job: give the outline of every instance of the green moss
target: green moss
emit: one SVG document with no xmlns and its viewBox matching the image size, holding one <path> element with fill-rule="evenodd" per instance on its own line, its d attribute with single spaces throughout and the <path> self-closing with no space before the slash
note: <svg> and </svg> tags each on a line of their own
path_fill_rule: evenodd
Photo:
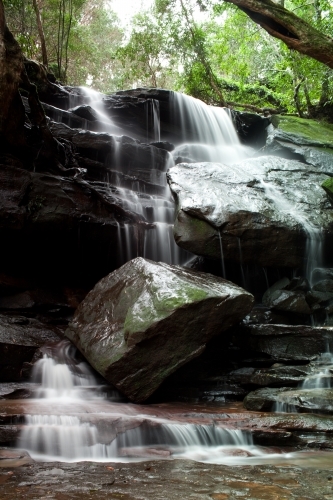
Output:
<svg viewBox="0 0 333 500">
<path fill-rule="evenodd" d="M 333 204 L 333 178 L 331 177 L 330 177 L 324 181 L 321 185 L 321 186 L 325 191 L 331 203 Z"/>
<path fill-rule="evenodd" d="M 319 122 L 315 120 L 281 115 L 272 117 L 272 122 L 275 127 L 277 127 L 286 132 L 299 135 L 309 140 L 322 142 L 332 147 L 333 143 L 333 124 L 329 124 L 324 122 Z"/>
<path fill-rule="evenodd" d="M 129 309 L 125 318 L 124 327 L 125 338 L 136 332 L 144 331 L 154 323 L 170 315 L 175 310 L 187 304 L 203 300 L 208 296 L 208 292 L 198 287 L 183 284 L 178 288 L 176 283 L 172 292 L 161 295 L 158 290 L 151 289 L 148 300 L 144 302 L 140 300 Z"/>
</svg>

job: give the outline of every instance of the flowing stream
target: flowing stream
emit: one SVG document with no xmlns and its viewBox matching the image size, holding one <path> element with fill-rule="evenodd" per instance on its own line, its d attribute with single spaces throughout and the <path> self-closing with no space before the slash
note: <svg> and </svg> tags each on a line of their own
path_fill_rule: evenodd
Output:
<svg viewBox="0 0 333 500">
<path fill-rule="evenodd" d="M 27 414 L 21 435 L 17 447 L 26 449 L 35 459 L 72 461 L 85 460 L 105 461 L 154 456 L 162 458 L 194 454 L 204 457 L 209 455 L 207 448 L 226 456 L 231 449 L 246 450 L 249 455 L 262 454 L 252 446 L 251 435 L 240 430 L 224 429 L 214 424 L 191 424 L 141 413 L 131 405 L 125 410 L 116 391 L 107 395 L 85 362 L 76 362 L 73 355 L 75 351 L 68 341 L 63 341 L 58 345 L 48 350 L 34 366 L 33 381 L 40 382 L 41 387 L 35 391 L 34 400 L 30 401 L 31 407 L 44 410 L 42 414 Z M 54 414 L 49 414 L 50 407 L 56 410 Z M 93 414 L 90 405 L 86 402 L 93 402 Z M 66 409 L 70 412 L 66 415 L 61 412 Z M 108 416 L 107 422 L 104 415 Z"/>
<path fill-rule="evenodd" d="M 169 459 L 184 458 L 203 462 L 239 465 L 282 462 L 297 458 L 297 453 L 289 453 L 285 454 L 253 445 L 251 433 L 243 430 L 223 427 L 221 420 L 221 413 L 201 413 L 199 409 L 189 414 L 189 406 L 185 414 L 163 405 L 161 409 L 157 405 L 143 406 L 122 402 L 117 391 L 111 391 L 99 383 L 89 367 L 86 363 L 75 359 L 75 350 L 69 341 L 62 341 L 57 345 L 47 348 L 43 357 L 34 366 L 33 381 L 40 384 L 40 388 L 35 390 L 34 397 L 25 403 L 27 415 L 16 447 L 27 450 L 35 460 L 73 462 L 89 460 L 100 462 L 125 462 L 152 459 Z"/>
</svg>

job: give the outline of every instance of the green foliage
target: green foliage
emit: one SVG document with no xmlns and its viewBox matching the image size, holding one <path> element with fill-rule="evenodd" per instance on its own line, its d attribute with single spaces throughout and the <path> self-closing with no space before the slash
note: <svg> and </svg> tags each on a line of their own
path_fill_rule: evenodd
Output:
<svg viewBox="0 0 333 500">
<path fill-rule="evenodd" d="M 49 68 L 59 80 L 79 85 L 86 84 L 87 80 L 91 81 L 94 85 L 102 90 L 107 87 L 106 80 L 112 79 L 116 46 L 121 42 L 123 34 L 118 25 L 118 21 L 114 13 L 105 5 L 103 0 L 44 0 L 40 11 L 48 54 Z M 32 3 L 26 0 L 4 0 L 8 25 L 20 44 L 26 57 L 42 62 L 40 43 L 37 27 L 36 18 Z"/>
<path fill-rule="evenodd" d="M 135 16 L 128 31 L 123 32 L 115 15 L 104 0 L 38 0 L 48 53 L 49 67 L 57 77 L 76 85 L 89 84 L 100 91 L 109 92 L 122 88 L 149 86 L 162 87 L 183 91 L 212 104 L 218 104 L 224 101 L 255 106 L 259 108 L 268 107 L 282 109 L 294 114 L 298 109 L 310 115 L 317 105 L 324 111 L 333 109 L 333 71 L 321 64 L 286 48 L 284 44 L 270 36 L 238 8 L 222 0 L 156 0 L 153 7 Z M 28 57 L 41 61 L 40 43 L 32 0 L 4 0 L 8 24 Z M 308 3 L 301 0 L 286 0 L 286 7 L 324 33 L 331 35 L 333 28 L 333 17 L 331 0 L 316 0 Z"/>
</svg>

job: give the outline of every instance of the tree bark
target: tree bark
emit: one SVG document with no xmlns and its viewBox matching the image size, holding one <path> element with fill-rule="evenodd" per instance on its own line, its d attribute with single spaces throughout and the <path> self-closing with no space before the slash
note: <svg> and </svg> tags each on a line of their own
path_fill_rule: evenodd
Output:
<svg viewBox="0 0 333 500">
<path fill-rule="evenodd" d="M 47 69 L 48 65 L 48 60 L 47 53 L 46 44 L 43 27 L 40 12 L 39 6 L 37 0 L 33 0 L 33 5 L 35 12 L 38 30 L 40 41 L 41 42 L 42 58 L 43 63 L 46 67 Z"/>
<path fill-rule="evenodd" d="M 2 0 L 0 0 L 0 147 L 2 151 L 25 145 L 24 125 L 25 119 L 25 110 L 19 92 L 19 86 L 22 72 L 24 68 L 22 52 L 18 44 L 9 30 L 6 24 L 4 8 Z"/>
<path fill-rule="evenodd" d="M 281 40 L 290 48 L 315 59 L 323 63 L 333 69 L 333 39 L 325 35 L 311 26 L 311 25 L 283 7 L 270 0 L 226 0 L 227 2 L 232 3 L 240 8 L 245 13 L 256 23 L 266 30 L 269 34 Z"/>
<path fill-rule="evenodd" d="M 189 29 L 197 56 L 199 60 L 205 69 L 211 86 L 216 93 L 220 99 L 219 106 L 225 106 L 226 102 L 223 94 L 219 87 L 216 77 L 206 57 L 204 49 L 201 44 L 197 37 L 190 21 L 188 12 L 184 4 L 183 0 L 179 0 Z"/>
</svg>

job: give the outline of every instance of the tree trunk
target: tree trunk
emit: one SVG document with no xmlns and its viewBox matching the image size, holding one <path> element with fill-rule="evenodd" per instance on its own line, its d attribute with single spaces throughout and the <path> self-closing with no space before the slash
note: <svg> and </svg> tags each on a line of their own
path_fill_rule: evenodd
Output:
<svg viewBox="0 0 333 500">
<path fill-rule="evenodd" d="M 333 69 L 333 39 L 325 35 L 311 26 L 311 25 L 283 7 L 270 0 L 225 0 L 228 2 L 235 4 L 255 22 L 265 29 L 269 34 L 283 41 L 288 47 L 317 60 Z"/>
<path fill-rule="evenodd" d="M 42 61 L 46 68 L 48 67 L 48 60 L 44 32 L 41 18 L 40 11 L 37 1 L 38 0 L 33 0 L 33 6 L 35 11 L 38 30 L 40 40 L 41 44 L 42 56 Z"/>
<path fill-rule="evenodd" d="M 181 6 L 191 35 L 195 51 L 199 60 L 205 69 L 211 86 L 218 96 L 220 100 L 219 105 L 221 106 L 225 106 L 226 102 L 221 90 L 220 89 L 215 75 L 210 65 L 206 56 L 204 48 L 201 43 L 198 39 L 194 30 L 191 23 L 188 12 L 184 4 L 183 0 L 180 0 Z"/>
<path fill-rule="evenodd" d="M 0 0 L 0 149 L 2 152 L 25 144 L 24 126 L 25 116 L 25 110 L 18 90 L 24 65 L 22 53 L 20 47 L 7 27 L 5 17 L 3 2 Z"/>
</svg>

